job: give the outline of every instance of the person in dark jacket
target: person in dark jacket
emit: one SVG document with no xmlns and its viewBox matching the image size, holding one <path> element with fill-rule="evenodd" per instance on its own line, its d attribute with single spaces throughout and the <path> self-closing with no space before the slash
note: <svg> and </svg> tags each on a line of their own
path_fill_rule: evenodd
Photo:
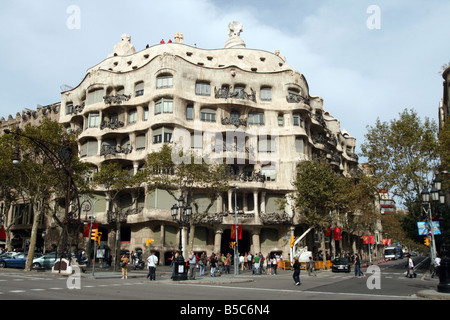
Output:
<svg viewBox="0 0 450 320">
<path fill-rule="evenodd" d="M 296 257 L 294 258 L 293 271 L 294 269 L 293 278 L 296 286 L 300 285 L 300 262 L 298 261 L 298 257 Z"/>
</svg>

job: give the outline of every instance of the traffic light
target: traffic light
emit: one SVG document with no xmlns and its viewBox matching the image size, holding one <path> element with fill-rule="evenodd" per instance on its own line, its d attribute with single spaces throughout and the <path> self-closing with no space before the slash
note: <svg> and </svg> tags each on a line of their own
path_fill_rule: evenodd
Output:
<svg viewBox="0 0 450 320">
<path fill-rule="evenodd" d="M 98 229 L 92 229 L 91 234 L 91 240 L 97 241 L 98 235 Z"/>
<path fill-rule="evenodd" d="M 429 246 L 429 238 L 427 237 L 425 237 L 424 241 L 424 245 Z"/>
<path fill-rule="evenodd" d="M 229 244 L 229 248 L 232 249 L 233 249 L 236 244 L 236 242 L 230 242 Z"/>
<path fill-rule="evenodd" d="M 295 236 L 291 236 L 291 238 L 290 247 L 293 248 L 295 243 Z"/>
<path fill-rule="evenodd" d="M 100 245 L 101 237 L 102 237 L 102 233 L 100 232 L 97 233 L 97 237 L 96 242 L 97 240 L 98 245 Z"/>
</svg>

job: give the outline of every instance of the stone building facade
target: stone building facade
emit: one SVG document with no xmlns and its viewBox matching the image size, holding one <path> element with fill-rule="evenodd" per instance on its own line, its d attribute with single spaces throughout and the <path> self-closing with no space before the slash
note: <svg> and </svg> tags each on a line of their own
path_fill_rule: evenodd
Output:
<svg viewBox="0 0 450 320">
<path fill-rule="evenodd" d="M 336 170 L 348 176 L 358 169 L 358 158 L 355 154 L 356 139 L 341 131 L 339 121 L 324 110 L 322 98 L 310 95 L 307 81 L 303 75 L 291 67 L 280 53 L 247 48 L 241 37 L 242 25 L 235 22 L 229 25 L 229 37 L 222 49 L 202 49 L 183 44 L 183 34 L 176 33 L 174 42 L 158 44 L 137 52 L 129 35 L 124 35 L 106 59 L 88 70 L 84 78 L 78 86 L 62 93 L 56 119 L 70 130 L 79 133 L 80 157 L 98 169 L 106 162 L 116 161 L 133 174 L 142 168 L 149 153 L 159 150 L 164 143 L 187 146 L 204 156 L 211 156 L 230 164 L 238 190 L 236 196 L 239 209 L 239 224 L 243 226 L 242 239 L 239 244 L 239 252 L 279 253 L 285 257 L 289 256 L 291 235 L 301 235 L 307 228 L 296 213 L 288 196 L 294 191 L 292 184 L 298 162 L 310 159 L 315 155 L 325 155 Z M 164 189 L 150 193 L 130 191 L 121 196 L 121 207 L 130 212 L 122 228 L 121 250 L 146 252 L 145 239 L 153 239 L 152 248 L 158 252 L 161 261 L 166 262 L 172 251 L 178 248 L 178 225 L 172 221 L 170 209 L 176 202 Z M 228 252 L 231 226 L 234 222 L 234 193 L 232 188 L 219 197 L 210 210 L 210 219 L 196 228 L 193 251 Z M 85 200 L 91 206 L 85 215 L 95 215 L 103 233 L 102 244 L 110 248 L 115 248 L 115 235 L 108 221 L 109 204 L 103 189 L 98 189 L 95 198 Z M 200 205 L 206 204 L 206 195 L 200 189 L 194 196 Z M 312 233 L 306 240 L 310 250 L 318 250 Z M 187 243 L 187 233 L 183 231 L 183 244 Z"/>
</svg>

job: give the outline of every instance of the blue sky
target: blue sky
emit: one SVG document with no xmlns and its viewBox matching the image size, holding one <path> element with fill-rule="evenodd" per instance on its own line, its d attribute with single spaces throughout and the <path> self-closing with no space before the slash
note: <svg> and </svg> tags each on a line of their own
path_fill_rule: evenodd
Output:
<svg viewBox="0 0 450 320">
<path fill-rule="evenodd" d="M 184 43 L 207 49 L 222 48 L 228 37 L 227 32 L 228 22 L 236 20 L 243 24 L 244 30 L 241 36 L 248 48 L 274 52 L 278 49 L 292 67 L 302 73 L 307 79 L 311 94 L 324 98 L 324 109 L 340 121 L 341 127 L 357 139 L 358 146 L 363 143 L 367 125 L 373 125 L 378 117 L 384 122 L 397 117 L 404 108 L 416 110 L 420 116 L 437 120 L 437 109 L 442 96 L 442 78 L 439 73 L 442 65 L 450 62 L 450 2 L 439 0 L 356 0 L 282 0 L 278 1 L 256 0 L 166 0 L 92 1 L 62 0 L 3 0 L 0 15 L 0 27 L 3 32 L 0 54 L 0 117 L 14 116 L 25 108 L 35 109 L 37 104 L 46 105 L 60 101 L 60 87 L 65 84 L 74 87 L 84 78 L 86 70 L 100 62 L 110 54 L 124 32 L 130 34 L 137 51 L 143 50 L 147 44 L 157 44 L 162 38 L 169 40 L 177 32 L 184 33 Z M 74 11 L 67 12 L 71 5 L 79 8 L 79 29 L 69 29 L 67 23 Z M 367 22 L 376 17 L 380 29 L 368 28 Z M 373 4 L 379 9 L 379 16 L 366 10 Z"/>
</svg>

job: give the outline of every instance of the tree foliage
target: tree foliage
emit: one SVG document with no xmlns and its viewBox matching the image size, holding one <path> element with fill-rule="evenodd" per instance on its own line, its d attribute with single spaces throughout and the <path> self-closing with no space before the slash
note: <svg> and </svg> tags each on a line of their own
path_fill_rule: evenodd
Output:
<svg viewBox="0 0 450 320">
<path fill-rule="evenodd" d="M 49 204 L 56 203 L 63 203 L 66 195 L 69 175 L 73 177 L 75 171 L 82 176 L 85 167 L 78 159 L 76 137 L 69 135 L 63 126 L 56 122 L 45 119 L 39 126 L 28 125 L 17 134 L 15 128 L 10 131 L 14 134 L 4 134 L 0 140 L 1 150 L 0 155 L 2 168 L 0 187 L 3 198 L 8 200 L 10 204 L 20 201 L 31 205 L 32 209 L 33 219 L 28 256 L 25 269 L 30 271 L 33 258 L 39 224 L 45 213 L 51 213 L 53 220 L 63 227 L 62 215 Z M 20 161 L 16 166 L 12 165 L 12 158 Z M 71 201 L 73 194 L 66 200 Z"/>
<path fill-rule="evenodd" d="M 390 122 L 381 122 L 379 117 L 374 126 L 367 126 L 368 131 L 365 137 L 365 142 L 361 145 L 362 156 L 366 157 L 370 166 L 373 168 L 375 176 L 380 179 L 380 187 L 391 192 L 395 197 L 399 197 L 407 204 L 416 200 L 425 182 L 426 184 L 429 176 L 437 166 L 438 158 L 437 126 L 435 122 L 427 118 L 423 122 L 414 110 L 405 110 L 399 114 L 400 118 L 391 120 Z"/>
</svg>

